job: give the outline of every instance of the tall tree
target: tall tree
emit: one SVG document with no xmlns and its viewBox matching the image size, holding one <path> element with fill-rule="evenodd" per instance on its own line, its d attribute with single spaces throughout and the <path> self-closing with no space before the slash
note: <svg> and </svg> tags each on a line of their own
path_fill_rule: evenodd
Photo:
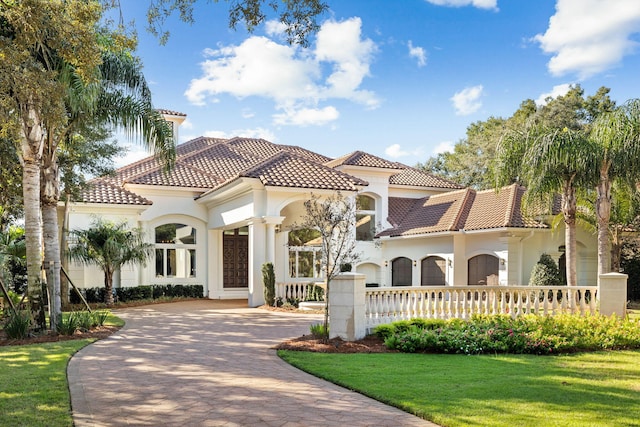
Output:
<svg viewBox="0 0 640 427">
<path fill-rule="evenodd" d="M 595 160 L 594 176 L 595 186 L 597 196 L 595 206 L 598 230 L 598 275 L 611 272 L 611 244 L 609 223 L 611 216 L 612 194 L 612 186 L 615 180 L 625 179 L 633 183 L 640 179 L 640 99 L 633 99 L 609 112 L 599 114 L 594 121 L 590 134 Z"/>
<path fill-rule="evenodd" d="M 577 256 L 576 222 L 577 204 L 577 189 L 584 185 L 585 179 L 584 172 L 591 167 L 590 145 L 584 132 L 579 130 L 572 130 L 566 127 L 560 129 L 532 124 L 530 128 L 520 131 L 511 131 L 506 134 L 498 147 L 496 160 L 497 188 L 511 180 L 513 176 L 518 176 L 519 181 L 527 187 L 526 200 L 540 207 L 549 206 L 554 195 L 560 193 L 562 198 L 561 207 L 565 225 L 566 269 L 567 285 L 577 286 L 576 260 Z"/>
<path fill-rule="evenodd" d="M 128 49 L 123 49 L 117 46 L 104 46 L 102 62 L 98 68 L 96 80 L 85 86 L 73 70 L 66 67 L 61 76 L 67 88 L 65 104 L 68 120 L 65 126 L 58 129 L 47 127 L 47 143 L 45 147 L 42 166 L 41 197 L 43 224 L 45 261 L 49 291 L 52 301 L 52 328 L 56 326 L 55 318 L 61 307 L 60 262 L 61 256 L 57 207 L 60 196 L 59 187 L 58 154 L 61 142 L 69 142 L 81 131 L 87 129 L 87 122 L 121 127 L 130 135 L 134 137 L 163 161 L 167 168 L 171 167 L 175 158 L 175 147 L 172 137 L 172 129 L 159 112 L 152 107 L 151 92 L 146 82 L 139 62 Z M 111 40 L 116 36 L 103 31 L 102 42 Z M 75 144 L 82 139 L 74 139 Z"/>
<path fill-rule="evenodd" d="M 82 230 L 73 230 L 71 233 L 78 242 L 70 248 L 69 255 L 72 260 L 88 265 L 96 265 L 104 272 L 105 302 L 109 306 L 114 304 L 113 293 L 113 273 L 126 264 L 145 264 L 154 251 L 154 244 L 145 242 L 143 231 L 139 228 L 130 229 L 126 222 L 117 223 L 96 219 L 88 229 Z"/>
<path fill-rule="evenodd" d="M 506 129 L 523 129 L 528 118 L 536 112 L 536 107 L 533 100 L 527 100 L 522 103 L 517 111 L 509 118 L 491 117 L 484 121 L 478 121 L 467 126 L 466 137 L 455 144 L 453 152 L 445 152 L 429 159 L 423 164 L 419 163 L 417 167 L 468 187 L 479 189 L 486 189 L 493 188 L 495 182 L 491 165 L 496 154 L 496 147 Z"/>
<path fill-rule="evenodd" d="M 45 122 L 54 129 L 67 121 L 64 105 L 64 86 L 59 77 L 61 62 L 68 63 L 83 80 L 91 81 L 93 71 L 100 62 L 100 50 L 96 43 L 96 24 L 100 18 L 101 8 L 97 1 L 87 0 L 0 0 L 0 96 L 1 136 L 11 137 L 18 145 L 17 150 L 23 170 L 22 180 L 27 253 L 28 290 L 30 303 L 38 328 L 45 328 L 40 279 L 41 258 L 40 177 L 43 153 L 46 142 Z"/>
</svg>

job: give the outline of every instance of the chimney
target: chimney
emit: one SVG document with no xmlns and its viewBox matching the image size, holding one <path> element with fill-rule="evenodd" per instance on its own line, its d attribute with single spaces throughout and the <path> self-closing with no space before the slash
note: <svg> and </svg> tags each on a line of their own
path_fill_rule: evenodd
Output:
<svg viewBox="0 0 640 427">
<path fill-rule="evenodd" d="M 179 112 L 165 109 L 157 109 L 162 114 L 163 118 L 171 124 L 172 128 L 174 144 L 178 146 L 179 140 L 179 132 L 178 128 L 186 119 L 187 115 Z"/>
</svg>

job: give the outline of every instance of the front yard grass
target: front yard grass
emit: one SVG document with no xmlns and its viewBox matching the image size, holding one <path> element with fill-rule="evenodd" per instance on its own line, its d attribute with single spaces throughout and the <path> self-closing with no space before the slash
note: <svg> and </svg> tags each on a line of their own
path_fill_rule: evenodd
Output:
<svg viewBox="0 0 640 427">
<path fill-rule="evenodd" d="M 66 373 L 68 361 L 77 351 L 94 341 L 92 338 L 35 344 L 0 347 L 0 426 L 40 426 L 53 427 L 73 425 L 68 384 Z M 122 326 L 125 321 L 110 314 L 104 325 Z"/>
<path fill-rule="evenodd" d="M 640 421 L 640 351 L 626 351 L 583 353 L 553 356 L 513 355 L 485 355 L 481 356 L 395 353 L 371 354 L 332 354 L 280 350 L 278 354 L 287 362 L 307 372 L 444 426 L 608 426 L 637 425 Z"/>
</svg>

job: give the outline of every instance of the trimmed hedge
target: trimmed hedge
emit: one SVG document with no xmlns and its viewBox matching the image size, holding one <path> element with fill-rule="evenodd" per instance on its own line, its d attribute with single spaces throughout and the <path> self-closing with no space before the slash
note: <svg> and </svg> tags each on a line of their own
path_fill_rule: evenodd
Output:
<svg viewBox="0 0 640 427">
<path fill-rule="evenodd" d="M 640 349 L 640 321 L 599 315 L 577 316 L 568 313 L 549 317 L 526 315 L 513 319 L 509 316 L 498 316 L 476 315 L 470 320 L 452 319 L 444 321 L 415 319 L 377 326 L 375 333 L 384 340 L 387 347 L 404 352 L 421 352 L 475 354 L 509 353 L 520 354 L 553 354 L 586 351 L 633 349 Z"/>
<path fill-rule="evenodd" d="M 166 285 L 143 285 L 134 287 L 118 288 L 114 290 L 115 292 L 116 301 L 123 302 L 142 300 L 148 300 L 164 298 L 204 298 L 204 290 L 203 285 Z M 102 303 L 105 299 L 105 287 L 95 287 L 91 288 L 80 289 L 88 303 Z M 81 304 L 81 300 L 75 291 L 71 291 L 70 296 L 70 304 Z"/>
</svg>

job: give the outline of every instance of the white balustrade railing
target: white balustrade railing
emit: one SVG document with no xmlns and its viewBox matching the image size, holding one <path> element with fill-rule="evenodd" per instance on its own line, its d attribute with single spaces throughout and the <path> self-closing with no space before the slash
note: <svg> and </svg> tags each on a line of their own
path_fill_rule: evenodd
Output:
<svg viewBox="0 0 640 427">
<path fill-rule="evenodd" d="M 288 282 L 290 283 L 280 282 L 276 284 L 276 299 L 279 298 L 283 301 L 292 300 L 305 301 L 309 300 L 312 295 L 316 290 L 314 287 L 319 287 L 323 289 L 323 296 L 326 285 L 325 282 Z"/>
<path fill-rule="evenodd" d="M 596 296 L 597 286 L 581 286 L 577 287 L 557 286 L 468 286 L 461 287 L 443 286 L 426 286 L 424 287 L 402 287 L 367 289 L 365 295 L 365 305 L 366 327 L 370 330 L 381 324 L 391 323 L 398 320 L 408 320 L 414 318 L 438 318 L 443 319 L 456 318 L 467 319 L 476 314 L 504 314 L 516 317 L 525 314 L 553 315 L 566 312 L 581 313 L 597 313 Z"/>
</svg>

